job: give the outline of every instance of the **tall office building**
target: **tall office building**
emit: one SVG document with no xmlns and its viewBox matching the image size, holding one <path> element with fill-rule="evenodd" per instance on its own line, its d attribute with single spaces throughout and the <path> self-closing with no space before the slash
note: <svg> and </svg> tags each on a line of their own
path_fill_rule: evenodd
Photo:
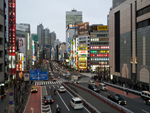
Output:
<svg viewBox="0 0 150 113">
<path fill-rule="evenodd" d="M 49 36 L 50 30 L 47 28 L 45 29 L 44 30 L 45 38 L 44 36 L 45 40 L 44 45 L 49 45 L 50 44 L 49 41 Z"/>
<path fill-rule="evenodd" d="M 150 47 L 150 0 L 113 0 L 113 6 L 110 11 L 109 14 L 109 41 L 112 43 L 109 43 L 110 55 L 109 59 L 110 61 L 110 70 L 111 78 L 117 81 L 125 82 L 130 81 L 137 83 L 138 82 L 146 84 L 147 88 L 147 89 L 144 90 L 148 90 L 148 84 L 150 84 L 150 61 L 149 56 L 150 58 L 150 51 L 149 53 Z"/>
<path fill-rule="evenodd" d="M 75 22 L 80 23 L 82 22 L 82 11 L 78 11 L 73 9 L 74 10 L 68 11 L 66 11 L 66 27 L 70 24 L 75 24 Z"/>
<path fill-rule="evenodd" d="M 39 45 L 40 50 L 41 50 L 42 40 L 42 32 L 44 28 L 45 27 L 41 24 L 37 26 L 37 33 Z"/>
<path fill-rule="evenodd" d="M 54 42 L 56 39 L 56 33 L 54 31 L 50 33 L 50 43 L 54 49 Z"/>
<path fill-rule="evenodd" d="M 5 15 L 4 4 L 5 4 L 4 0 L 0 0 L 0 13 L 1 11 L 0 16 L 0 95 L 4 93 L 4 89 L 5 75 Z"/>
</svg>

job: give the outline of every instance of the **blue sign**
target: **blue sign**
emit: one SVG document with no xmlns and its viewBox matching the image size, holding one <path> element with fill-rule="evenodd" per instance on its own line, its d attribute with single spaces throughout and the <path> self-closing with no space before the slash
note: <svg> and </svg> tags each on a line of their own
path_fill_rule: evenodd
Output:
<svg viewBox="0 0 150 113">
<path fill-rule="evenodd" d="M 13 103 L 13 101 L 9 101 L 9 104 L 12 105 Z"/>
<path fill-rule="evenodd" d="M 41 80 L 48 80 L 48 73 L 47 69 L 31 69 L 30 72 L 30 81 Z"/>
<path fill-rule="evenodd" d="M 12 96 L 13 96 L 13 92 L 10 92 L 9 95 Z"/>
</svg>

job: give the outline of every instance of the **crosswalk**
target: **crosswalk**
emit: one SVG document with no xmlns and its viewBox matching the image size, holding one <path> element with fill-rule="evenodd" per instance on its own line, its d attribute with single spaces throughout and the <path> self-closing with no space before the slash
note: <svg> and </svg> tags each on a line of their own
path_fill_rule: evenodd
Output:
<svg viewBox="0 0 150 113">
<path fill-rule="evenodd" d="M 36 80 L 35 85 L 51 85 L 62 84 L 60 83 L 65 82 L 69 81 L 62 78 L 61 78 L 56 81 L 55 82 L 51 81 L 37 81 Z"/>
</svg>

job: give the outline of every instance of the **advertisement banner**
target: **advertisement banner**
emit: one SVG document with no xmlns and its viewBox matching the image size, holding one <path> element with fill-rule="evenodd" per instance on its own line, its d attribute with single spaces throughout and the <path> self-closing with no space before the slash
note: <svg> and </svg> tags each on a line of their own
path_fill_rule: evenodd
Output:
<svg viewBox="0 0 150 113">
<path fill-rule="evenodd" d="M 25 57 L 26 55 L 26 39 L 22 37 L 16 37 L 16 39 L 19 43 L 19 49 L 18 47 L 19 52 L 23 53 Z"/>
<path fill-rule="evenodd" d="M 108 30 L 108 26 L 106 25 L 104 26 L 97 26 L 97 30 L 99 31 L 104 30 Z"/>
<path fill-rule="evenodd" d="M 84 23 L 78 24 L 78 36 L 89 35 L 89 22 Z"/>
<path fill-rule="evenodd" d="M 78 51 L 88 50 L 88 47 L 78 47 Z"/>
</svg>

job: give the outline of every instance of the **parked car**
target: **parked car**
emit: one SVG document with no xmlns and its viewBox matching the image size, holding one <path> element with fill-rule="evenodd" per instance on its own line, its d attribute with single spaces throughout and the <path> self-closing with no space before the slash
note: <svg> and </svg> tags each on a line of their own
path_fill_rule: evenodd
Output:
<svg viewBox="0 0 150 113">
<path fill-rule="evenodd" d="M 44 103 L 46 104 L 50 104 L 54 102 L 54 101 L 51 96 L 52 95 L 46 95 L 48 96 L 44 96 Z"/>
<path fill-rule="evenodd" d="M 96 92 L 99 92 L 101 90 L 94 84 L 90 84 L 89 83 L 88 88 Z"/>
<path fill-rule="evenodd" d="M 122 104 L 126 105 L 127 104 L 126 100 L 122 98 L 119 94 L 110 94 L 109 96 L 108 94 L 108 99 L 109 99 L 121 105 Z"/>
<path fill-rule="evenodd" d="M 78 97 L 73 97 L 70 101 L 71 106 L 75 109 L 82 109 L 83 108 L 83 104 L 82 100 Z"/>
</svg>

